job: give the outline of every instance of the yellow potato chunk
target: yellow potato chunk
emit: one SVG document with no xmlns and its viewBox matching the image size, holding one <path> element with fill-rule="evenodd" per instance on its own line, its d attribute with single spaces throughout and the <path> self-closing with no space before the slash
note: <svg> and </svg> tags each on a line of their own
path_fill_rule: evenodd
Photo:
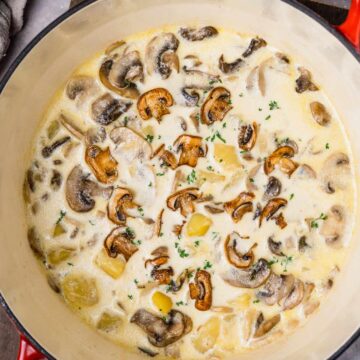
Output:
<svg viewBox="0 0 360 360">
<path fill-rule="evenodd" d="M 215 143 L 214 146 L 214 154 L 215 160 L 221 164 L 223 168 L 228 169 L 230 169 L 241 166 L 236 152 L 236 148 L 233 146 L 220 143 Z"/>
<path fill-rule="evenodd" d="M 47 255 L 47 259 L 50 264 L 55 265 L 59 264 L 61 262 L 66 260 L 73 254 L 75 250 L 74 249 L 62 248 L 58 248 L 50 251 Z"/>
<path fill-rule="evenodd" d="M 103 271 L 114 279 L 118 279 L 122 274 L 125 268 L 126 263 L 119 257 L 120 258 L 115 258 L 109 257 L 104 249 L 96 256 L 95 260 L 95 264 Z"/>
<path fill-rule="evenodd" d="M 154 305 L 158 308 L 158 310 L 164 314 L 168 314 L 172 307 L 172 302 L 171 298 L 164 294 L 164 293 L 157 291 L 152 295 L 152 301 Z"/>
<path fill-rule="evenodd" d="M 59 223 L 55 225 L 53 232 L 53 237 L 57 237 L 65 233 L 66 233 L 66 231 L 63 226 Z"/>
<path fill-rule="evenodd" d="M 212 224 L 212 220 L 204 215 L 199 213 L 194 213 L 191 217 L 187 225 L 187 234 L 190 236 L 202 236 L 206 234 Z"/>
<path fill-rule="evenodd" d="M 198 180 L 197 182 L 200 187 L 204 182 L 214 183 L 218 183 L 221 182 L 225 180 L 225 176 L 212 172 L 202 171 L 204 170 L 199 170 L 198 175 Z"/>
<path fill-rule="evenodd" d="M 74 307 L 85 307 L 92 306 L 98 303 L 99 299 L 98 291 L 95 279 L 84 274 L 75 273 L 71 273 L 66 276 L 62 282 L 61 286 L 63 295 L 66 302 L 70 305 Z"/>
<path fill-rule="evenodd" d="M 210 349 L 214 346 L 218 338 L 220 331 L 220 320 L 216 317 L 212 317 L 203 325 L 199 329 L 192 341 L 195 349 L 201 353 L 204 353 Z"/>
<path fill-rule="evenodd" d="M 222 331 L 220 336 L 217 342 L 217 344 L 222 350 L 229 351 L 234 351 L 238 342 L 239 342 L 237 325 L 236 321 L 236 317 L 235 315 L 231 315 L 229 316 L 225 316 L 221 324 L 222 326 Z"/>
<path fill-rule="evenodd" d="M 101 316 L 97 323 L 96 327 L 100 330 L 107 332 L 109 332 L 117 329 L 122 323 L 122 319 L 120 316 L 111 314 L 107 312 L 104 312 Z"/>
<path fill-rule="evenodd" d="M 248 294 L 243 294 L 238 297 L 234 299 L 229 301 L 228 303 L 233 306 L 237 308 L 236 309 L 240 310 L 244 310 L 248 308 L 250 304 L 251 296 Z"/>
</svg>

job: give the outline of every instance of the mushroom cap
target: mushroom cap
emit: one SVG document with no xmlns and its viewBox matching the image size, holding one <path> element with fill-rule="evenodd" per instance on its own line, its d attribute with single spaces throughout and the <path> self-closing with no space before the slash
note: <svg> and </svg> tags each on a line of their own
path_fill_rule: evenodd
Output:
<svg viewBox="0 0 360 360">
<path fill-rule="evenodd" d="M 215 87 L 209 94 L 207 98 L 203 104 L 201 108 L 201 119 L 204 124 L 210 125 L 216 121 L 222 121 L 229 110 L 230 111 L 232 108 L 231 103 L 230 92 L 226 88 L 222 87 Z"/>
<path fill-rule="evenodd" d="M 181 154 L 178 162 L 178 166 L 187 165 L 193 167 L 197 166 L 198 158 L 201 157 L 205 157 L 207 153 L 207 146 L 203 147 L 202 142 L 202 137 L 191 135 L 186 134 L 182 134 L 175 140 L 173 144 L 177 151 L 181 150 Z"/>
<path fill-rule="evenodd" d="M 328 112 L 323 104 L 317 101 L 315 101 L 310 103 L 310 109 L 314 120 L 321 126 L 327 126 L 331 120 L 331 116 Z"/>
<path fill-rule="evenodd" d="M 90 97 L 96 93 L 98 89 L 94 78 L 89 76 L 81 75 L 71 77 L 66 86 L 66 94 L 70 100 L 80 99 L 81 101 L 86 100 L 86 97 Z"/>
<path fill-rule="evenodd" d="M 236 267 L 236 268 L 240 268 L 244 269 L 249 267 L 253 264 L 254 260 L 254 254 L 252 250 L 257 245 L 256 243 L 246 252 L 242 254 L 237 249 L 237 244 L 241 242 L 241 236 L 236 232 L 234 232 L 227 236 L 224 245 L 225 254 L 229 263 Z"/>
<path fill-rule="evenodd" d="M 168 208 L 174 211 L 180 209 L 183 216 L 185 216 L 189 213 L 192 213 L 194 210 L 194 205 L 191 203 L 201 197 L 201 195 L 198 188 L 194 187 L 190 187 L 185 189 L 180 190 L 174 193 L 167 198 L 167 204 Z"/>
<path fill-rule="evenodd" d="M 216 28 L 212 26 L 206 26 L 199 29 L 189 28 L 181 28 L 179 31 L 180 35 L 185 39 L 189 41 L 201 41 L 215 36 L 219 34 Z"/>
<path fill-rule="evenodd" d="M 241 126 L 238 138 L 238 142 L 240 149 L 247 151 L 250 151 L 254 146 L 257 138 L 258 126 L 256 122 L 254 122 L 251 124 L 243 125 Z"/>
<path fill-rule="evenodd" d="M 144 309 L 138 309 L 131 318 L 130 322 L 137 325 L 147 333 L 149 342 L 154 346 L 159 347 L 164 347 L 175 342 L 192 330 L 192 321 L 190 317 L 177 310 L 171 310 L 169 313 L 166 321 L 161 317 L 155 315 Z"/>
<path fill-rule="evenodd" d="M 232 62 L 230 63 L 225 62 L 224 57 L 224 55 L 222 54 L 219 59 L 219 68 L 223 73 L 228 74 L 236 72 L 242 65 L 244 61 L 243 60 L 242 58 L 238 58 Z"/>
<path fill-rule="evenodd" d="M 195 308 L 201 311 L 205 311 L 210 309 L 212 304 L 212 293 L 211 274 L 204 270 L 197 270 L 195 277 L 195 283 L 189 283 L 190 295 L 191 299 L 195 299 Z"/>
<path fill-rule="evenodd" d="M 167 79 L 171 73 L 171 69 L 167 61 L 170 60 L 165 56 L 171 52 L 175 53 L 179 45 L 179 41 L 173 33 L 161 33 L 153 38 L 146 47 L 145 54 L 145 62 L 147 71 L 150 76 L 155 72 L 160 74 L 163 79 Z"/>
<path fill-rule="evenodd" d="M 139 114 L 143 120 L 147 120 L 153 117 L 160 122 L 163 116 L 170 113 L 168 107 L 173 106 L 173 98 L 169 91 L 164 88 L 156 88 L 146 92 L 140 96 L 137 103 L 137 107 Z"/>
<path fill-rule="evenodd" d="M 107 253 L 109 257 L 116 258 L 120 254 L 124 256 L 125 260 L 128 261 L 133 254 L 138 251 L 138 247 L 132 243 L 132 240 L 126 232 L 124 227 L 115 227 L 110 233 L 104 240 L 104 246 Z"/>
<path fill-rule="evenodd" d="M 261 258 L 247 270 L 243 270 L 232 268 L 226 272 L 221 275 L 222 279 L 229 284 L 236 287 L 245 288 L 256 288 L 262 285 L 269 277 L 271 273 L 271 270 L 266 259 Z"/>
<path fill-rule="evenodd" d="M 255 197 L 254 193 L 250 192 L 241 192 L 236 198 L 230 201 L 224 203 L 224 208 L 227 213 L 231 214 L 232 218 L 234 222 L 237 222 L 241 220 L 245 213 L 250 212 L 253 210 L 253 206 L 252 202 Z"/>
<path fill-rule="evenodd" d="M 287 204 L 287 200 L 282 198 L 272 198 L 274 199 L 270 199 L 263 209 L 259 218 L 259 226 L 261 226 L 264 217 L 267 221 L 271 219 L 280 208 L 286 206 Z"/>
<path fill-rule="evenodd" d="M 137 206 L 133 201 L 133 194 L 130 190 L 126 188 L 119 187 L 114 189 L 107 206 L 107 213 L 110 220 L 116 224 L 121 225 L 126 225 L 126 220 L 129 215 L 128 215 L 126 210 Z"/>
</svg>

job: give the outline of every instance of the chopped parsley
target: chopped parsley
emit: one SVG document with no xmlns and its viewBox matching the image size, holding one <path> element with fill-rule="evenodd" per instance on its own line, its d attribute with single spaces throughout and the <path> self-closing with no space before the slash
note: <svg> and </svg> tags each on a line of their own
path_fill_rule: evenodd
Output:
<svg viewBox="0 0 360 360">
<path fill-rule="evenodd" d="M 131 301 L 133 299 L 133 295 L 129 294 L 128 297 Z"/>
<path fill-rule="evenodd" d="M 156 173 L 156 176 L 163 176 L 166 174 L 163 172 L 161 173 Z"/>
<path fill-rule="evenodd" d="M 239 97 L 243 97 L 244 95 L 245 94 L 241 93 L 240 92 Z"/>
<path fill-rule="evenodd" d="M 230 105 L 232 104 L 232 100 L 230 98 L 227 103 Z"/>
<path fill-rule="evenodd" d="M 124 120 L 124 126 L 126 127 L 128 123 L 129 120 L 127 115 L 126 117 L 125 115 Z"/>
<path fill-rule="evenodd" d="M 190 184 L 194 183 L 197 179 L 196 173 L 194 169 L 193 169 L 189 175 L 187 176 L 187 180 L 188 184 Z"/>
<path fill-rule="evenodd" d="M 258 111 L 261 112 L 262 110 L 262 108 L 258 108 Z"/>
<path fill-rule="evenodd" d="M 265 120 L 269 120 L 271 117 L 271 115 L 268 115 L 265 119 Z"/>
<path fill-rule="evenodd" d="M 294 193 L 290 194 L 289 200 L 292 200 L 294 197 Z"/>
<path fill-rule="evenodd" d="M 204 263 L 203 269 L 206 270 L 212 268 L 212 264 L 207 260 L 205 260 L 205 265 Z"/>
<path fill-rule="evenodd" d="M 140 216 L 144 216 L 144 211 L 142 207 L 138 207 L 137 209 L 140 215 Z"/>
<path fill-rule="evenodd" d="M 323 213 L 321 213 L 319 217 L 313 220 L 312 220 L 310 224 L 311 228 L 318 228 L 319 226 L 318 221 L 323 220 L 323 221 L 327 219 L 327 215 L 326 215 Z"/>
<path fill-rule="evenodd" d="M 260 302 L 260 300 L 259 299 L 255 299 L 253 302 L 253 304 L 256 304 Z"/>
<path fill-rule="evenodd" d="M 176 306 L 178 306 L 185 305 L 183 301 L 178 301 L 180 302 L 176 302 Z"/>
<path fill-rule="evenodd" d="M 161 139 L 161 135 L 158 135 L 158 139 Z"/>
<path fill-rule="evenodd" d="M 66 211 L 61 210 L 60 213 L 59 217 L 56 222 L 56 224 L 58 224 L 62 221 L 66 214 Z"/>
<path fill-rule="evenodd" d="M 183 249 L 178 246 L 177 249 L 178 253 L 181 258 L 184 258 L 189 256 L 189 252 L 188 254 L 185 249 Z"/>
<path fill-rule="evenodd" d="M 200 243 L 200 240 L 196 240 L 194 243 L 195 248 L 196 247 L 199 247 Z"/>
<path fill-rule="evenodd" d="M 270 267 L 275 264 L 279 262 L 279 260 L 278 259 L 274 257 L 272 260 L 268 261 L 268 266 Z"/>
<path fill-rule="evenodd" d="M 226 140 L 222 137 L 221 133 L 217 130 L 212 136 L 209 136 L 204 139 L 207 141 L 209 141 L 214 142 L 216 138 L 217 138 L 224 143 L 226 143 Z"/>
<path fill-rule="evenodd" d="M 68 262 L 67 265 L 70 266 L 74 266 L 74 264 L 70 262 Z"/>
<path fill-rule="evenodd" d="M 148 134 L 145 139 L 147 139 L 145 140 L 151 144 L 153 142 L 154 138 L 154 136 L 149 134 Z"/>
<path fill-rule="evenodd" d="M 89 223 L 93 226 L 95 226 L 95 223 L 93 221 L 89 220 Z"/>
<path fill-rule="evenodd" d="M 279 105 L 278 105 L 277 101 L 272 100 L 272 101 L 269 102 L 269 110 L 273 110 L 280 109 Z"/>
<path fill-rule="evenodd" d="M 227 124 L 225 121 L 222 126 L 224 128 L 226 128 Z"/>
<path fill-rule="evenodd" d="M 159 237 L 161 237 L 165 234 L 163 232 L 160 232 Z"/>
<path fill-rule="evenodd" d="M 152 183 L 151 181 L 148 185 L 148 187 L 152 187 Z"/>
<path fill-rule="evenodd" d="M 136 285 L 140 282 L 135 278 L 134 280 L 133 280 Z"/>
<path fill-rule="evenodd" d="M 253 178 L 249 178 L 249 181 L 252 183 L 254 183 L 254 179 Z"/>
<path fill-rule="evenodd" d="M 127 236 L 131 238 L 135 237 L 135 233 L 134 230 L 129 227 L 126 227 L 125 232 Z"/>
<path fill-rule="evenodd" d="M 287 266 L 293 261 L 293 257 L 291 256 L 285 256 L 285 258 L 281 260 L 281 262 L 280 263 L 282 267 L 283 265 L 283 271 L 286 272 L 287 272 Z"/>
<path fill-rule="evenodd" d="M 212 166 L 208 166 L 207 169 L 208 170 L 210 171 L 214 171 L 214 168 Z"/>
<path fill-rule="evenodd" d="M 212 235 L 212 240 L 216 240 L 219 235 L 219 232 L 214 232 L 213 230 Z"/>
<path fill-rule="evenodd" d="M 330 147 L 329 143 L 326 143 L 325 145 L 325 149 L 330 149 Z"/>
</svg>

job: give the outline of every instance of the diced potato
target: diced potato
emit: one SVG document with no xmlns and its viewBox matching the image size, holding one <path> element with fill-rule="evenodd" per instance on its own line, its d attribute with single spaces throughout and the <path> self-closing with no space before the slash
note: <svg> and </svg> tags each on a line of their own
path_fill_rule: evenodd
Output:
<svg viewBox="0 0 360 360">
<path fill-rule="evenodd" d="M 95 260 L 95 264 L 108 275 L 115 279 L 118 279 L 122 274 L 125 268 L 126 263 L 120 258 L 121 257 L 115 258 L 109 257 L 104 249 L 96 256 Z"/>
<path fill-rule="evenodd" d="M 220 321 L 218 317 L 212 317 L 203 325 L 199 329 L 192 341 L 195 348 L 198 352 L 204 353 L 210 349 L 213 348 L 218 338 L 220 331 Z"/>
<path fill-rule="evenodd" d="M 62 289 L 62 293 L 66 302 L 70 305 L 74 307 L 85 307 L 92 306 L 98 303 L 99 299 L 98 291 L 95 279 L 86 275 L 77 273 L 69 273 L 63 280 L 61 285 Z"/>
<path fill-rule="evenodd" d="M 236 148 L 233 146 L 220 143 L 215 143 L 214 146 L 214 154 L 215 160 L 221 164 L 223 168 L 228 169 L 230 169 L 235 168 L 241 166 L 236 152 Z"/>
<path fill-rule="evenodd" d="M 168 314 L 172 307 L 172 302 L 171 298 L 164 294 L 164 293 L 157 291 L 152 295 L 152 301 L 154 305 L 158 308 L 158 310 L 164 314 Z"/>
<path fill-rule="evenodd" d="M 198 178 L 197 182 L 200 187 L 204 182 L 214 183 L 218 183 L 223 181 L 226 179 L 225 176 L 212 172 L 202 171 L 204 170 L 199 170 L 197 179 Z"/>
<path fill-rule="evenodd" d="M 122 324 L 122 319 L 120 316 L 111 314 L 107 312 L 104 312 L 101 316 L 96 325 L 98 329 L 103 331 L 108 332 L 115 330 Z"/>
<path fill-rule="evenodd" d="M 58 248 L 50 251 L 47 255 L 47 259 L 50 264 L 55 265 L 59 264 L 61 262 L 66 260 L 73 254 L 75 250 L 74 249 L 64 248 Z"/>
<path fill-rule="evenodd" d="M 234 351 L 239 341 L 238 334 L 239 332 L 237 328 L 237 318 L 235 315 L 231 315 L 223 318 L 222 325 L 222 331 L 220 336 L 217 342 L 217 344 L 222 350 L 229 351 Z"/>
<path fill-rule="evenodd" d="M 212 224 L 212 220 L 204 215 L 199 213 L 194 213 L 191 217 L 187 225 L 187 234 L 190 236 L 202 236 L 206 234 Z"/>
<path fill-rule="evenodd" d="M 229 301 L 228 303 L 233 306 L 237 308 L 236 309 L 240 310 L 244 310 L 248 308 L 250 304 L 251 296 L 248 294 L 242 294 L 242 295 L 234 299 Z"/>
<path fill-rule="evenodd" d="M 66 231 L 63 226 L 59 223 L 57 223 L 54 228 L 53 233 L 53 237 L 57 237 L 65 233 L 66 233 Z"/>
</svg>

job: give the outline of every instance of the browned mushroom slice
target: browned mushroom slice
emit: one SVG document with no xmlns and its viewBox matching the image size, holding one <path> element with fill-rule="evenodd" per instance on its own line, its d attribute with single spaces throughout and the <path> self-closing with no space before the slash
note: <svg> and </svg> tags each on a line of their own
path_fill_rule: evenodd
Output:
<svg viewBox="0 0 360 360">
<path fill-rule="evenodd" d="M 201 119 L 204 124 L 210 125 L 216 121 L 222 121 L 227 113 L 232 109 L 231 102 L 231 94 L 226 88 L 222 87 L 215 87 L 209 94 L 207 98 L 203 104 L 201 108 Z"/>
<path fill-rule="evenodd" d="M 155 267 L 158 267 L 167 263 L 169 258 L 169 256 L 167 255 L 161 255 L 163 256 L 159 256 L 153 259 L 147 259 L 144 264 L 146 269 L 148 264 L 149 264 Z"/>
<path fill-rule="evenodd" d="M 171 281 L 171 282 L 169 286 L 169 291 L 170 291 L 174 293 L 180 291 L 182 287 L 186 280 L 188 280 L 193 272 L 194 271 L 190 269 L 186 269 L 182 271 L 175 281 Z"/>
<path fill-rule="evenodd" d="M 229 284 L 236 287 L 243 288 L 257 288 L 264 284 L 271 274 L 271 270 L 268 263 L 265 259 L 261 258 L 254 264 L 249 268 L 245 270 L 232 267 L 231 269 L 221 275 L 222 279 Z"/>
<path fill-rule="evenodd" d="M 91 108 L 92 119 L 96 122 L 102 125 L 108 125 L 114 121 L 129 109 L 132 104 L 131 102 L 127 102 L 122 100 L 116 99 L 110 94 L 106 93 L 93 102 Z"/>
<path fill-rule="evenodd" d="M 151 277 L 159 283 L 157 284 L 163 285 L 167 285 L 171 283 L 171 278 L 174 274 L 174 272 L 172 268 L 171 267 L 164 269 L 158 269 L 156 266 L 151 272 Z"/>
<path fill-rule="evenodd" d="M 168 208 L 174 211 L 180 209 L 181 214 L 185 217 L 189 214 L 194 212 L 195 207 L 193 202 L 201 197 L 201 193 L 200 193 L 198 188 L 192 187 L 180 190 L 174 193 L 167 198 L 167 204 Z"/>
<path fill-rule="evenodd" d="M 231 214 L 233 221 L 237 223 L 237 222 L 241 220 L 245 213 L 250 212 L 253 210 L 253 206 L 252 202 L 255 197 L 255 195 L 251 192 L 241 192 L 236 198 L 230 201 L 224 203 L 224 208 L 227 213 Z"/>
<path fill-rule="evenodd" d="M 110 220 L 116 224 L 121 225 L 126 225 L 126 220 L 129 215 L 127 213 L 127 209 L 132 209 L 138 206 L 133 201 L 133 194 L 129 189 L 120 187 L 115 189 L 114 189 L 113 193 L 109 201 L 107 208 L 107 213 Z"/>
<path fill-rule="evenodd" d="M 274 216 L 279 209 L 287 205 L 287 200 L 282 198 L 272 198 L 274 199 L 270 199 L 262 211 L 260 216 L 259 219 L 259 225 L 260 227 L 264 218 L 268 221 Z"/>
<path fill-rule="evenodd" d="M 218 33 L 217 29 L 212 26 L 206 26 L 199 29 L 189 28 L 181 28 L 179 31 L 180 35 L 185 39 L 191 41 L 201 41 L 207 38 L 210 38 L 215 36 L 219 34 Z"/>
<path fill-rule="evenodd" d="M 239 135 L 238 139 L 238 143 L 241 150 L 249 151 L 254 147 L 257 137 L 258 127 L 256 122 L 253 122 L 253 124 L 243 125 L 241 126 Z"/>
<path fill-rule="evenodd" d="M 162 88 L 156 88 L 146 92 L 140 96 L 137 103 L 137 107 L 139 114 L 143 120 L 147 120 L 153 117 L 160 122 L 163 116 L 170 113 L 167 107 L 173 106 L 173 99 L 170 93 L 166 89 Z"/>
<path fill-rule="evenodd" d="M 85 160 L 88 165 L 91 169 L 97 179 L 101 182 L 107 184 L 113 183 L 116 179 L 118 175 L 117 165 L 118 165 L 117 161 L 111 155 L 109 147 L 103 150 L 96 145 L 91 145 L 87 147 L 85 154 Z"/>
<path fill-rule="evenodd" d="M 315 101 L 310 103 L 310 107 L 312 115 L 314 119 L 319 125 L 324 126 L 328 125 L 331 119 L 330 115 L 323 104 L 317 101 Z"/>
<path fill-rule="evenodd" d="M 219 59 L 219 68 L 223 73 L 228 74 L 236 72 L 242 65 L 243 63 L 243 59 L 241 58 L 239 58 L 230 63 L 225 62 L 224 57 L 224 55 L 222 54 Z"/>
<path fill-rule="evenodd" d="M 164 210 L 163 208 L 159 213 L 156 220 L 155 225 L 154 233 L 155 233 L 157 237 L 161 236 L 161 231 L 162 225 L 163 223 L 162 218 Z"/>
<path fill-rule="evenodd" d="M 162 164 L 167 166 L 174 170 L 177 168 L 177 160 L 174 154 L 168 150 L 165 149 L 165 144 L 162 144 L 154 153 L 153 157 L 158 156 L 162 163 Z"/>
<path fill-rule="evenodd" d="M 346 217 L 345 208 L 340 205 L 333 205 L 330 209 L 325 218 L 320 230 L 320 234 L 324 237 L 327 245 L 334 248 L 338 248 L 342 247 L 342 241 L 345 229 L 346 221 Z"/>
<path fill-rule="evenodd" d="M 132 237 L 125 231 L 123 227 L 115 227 L 106 238 L 104 242 L 104 246 L 107 253 L 109 257 L 116 258 L 119 254 L 123 255 L 124 258 L 127 262 L 133 254 L 138 251 L 138 247 L 134 244 L 133 245 Z"/>
<path fill-rule="evenodd" d="M 273 305 L 280 302 L 283 299 L 288 297 L 291 293 L 294 286 L 295 280 L 294 275 L 277 275 L 272 273 L 268 279 L 263 287 L 256 293 L 256 297 L 263 302 L 268 305 Z"/>
<path fill-rule="evenodd" d="M 171 310 L 165 320 L 162 316 L 157 316 L 144 309 L 140 309 L 135 312 L 135 314 L 131 317 L 130 322 L 139 326 L 147 334 L 149 342 L 154 346 L 159 347 L 164 347 L 175 342 L 192 330 L 192 322 L 191 318 L 179 311 L 175 310 Z"/>
<path fill-rule="evenodd" d="M 304 293 L 305 289 L 304 284 L 301 280 L 297 279 L 295 279 L 295 281 L 291 289 L 291 291 L 285 299 L 283 303 L 283 310 L 287 310 L 292 309 L 302 302 L 302 301 L 304 297 Z"/>
<path fill-rule="evenodd" d="M 70 136 L 66 136 L 57 140 L 50 145 L 44 147 L 41 152 L 43 157 L 46 158 L 50 157 L 55 150 L 66 143 L 71 140 Z"/>
<path fill-rule="evenodd" d="M 240 235 L 236 231 L 228 235 L 225 241 L 224 248 L 226 256 L 228 261 L 237 268 L 248 268 L 253 264 L 254 260 L 254 255 L 253 250 L 257 245 L 256 243 L 247 251 L 243 254 L 238 251 L 237 246 L 241 239 Z"/>
<path fill-rule="evenodd" d="M 272 218 L 275 220 L 276 225 L 277 225 L 282 229 L 286 227 L 287 225 L 287 223 L 284 217 L 283 213 L 281 213 L 275 217 Z"/>
<path fill-rule="evenodd" d="M 261 313 L 257 320 L 256 324 L 256 328 L 255 332 L 253 336 L 254 338 L 258 338 L 263 336 L 270 332 L 280 321 L 281 319 L 280 314 L 278 314 L 265 321 L 263 316 L 262 313 Z"/>
<path fill-rule="evenodd" d="M 205 157 L 207 153 L 207 146 L 203 146 L 202 141 L 202 137 L 190 135 L 183 134 L 178 137 L 175 141 L 173 145 L 174 145 L 177 151 L 181 151 L 180 157 L 179 159 L 178 166 L 187 165 L 192 167 L 196 167 L 197 163 L 199 157 Z"/>
<path fill-rule="evenodd" d="M 168 254 L 168 247 L 166 246 L 162 246 L 158 247 L 150 253 L 152 254 L 150 255 L 157 256 L 167 256 Z"/>
<path fill-rule="evenodd" d="M 318 88 L 311 80 L 312 77 L 310 71 L 302 67 L 297 68 L 299 69 L 300 75 L 296 80 L 296 85 L 295 89 L 297 93 L 302 93 L 308 90 L 309 91 L 315 91 L 319 90 Z"/>
<path fill-rule="evenodd" d="M 280 147 L 274 151 L 271 155 L 266 158 L 264 162 L 264 171 L 267 176 L 275 169 L 275 165 L 279 165 L 280 169 L 282 171 L 290 176 L 296 169 L 298 165 L 289 158 L 293 157 L 295 154 L 295 150 L 290 146 L 286 145 Z"/>
<path fill-rule="evenodd" d="M 159 74 L 163 79 L 167 79 L 171 73 L 171 69 L 179 66 L 176 51 L 179 45 L 179 41 L 173 33 L 162 33 L 152 38 L 146 47 L 145 58 L 145 62 L 148 74 L 151 75 L 155 72 Z"/>
<path fill-rule="evenodd" d="M 203 270 L 197 270 L 195 277 L 195 283 L 189 283 L 190 295 L 191 299 L 195 299 L 195 306 L 197 310 L 204 311 L 209 310 L 212 304 L 212 292 L 211 275 L 207 271 Z"/>
<path fill-rule="evenodd" d="M 248 47 L 244 52 L 242 55 L 244 58 L 248 57 L 252 54 L 257 50 L 261 48 L 261 47 L 265 47 L 267 44 L 267 43 L 264 39 L 257 37 L 256 37 L 252 39 Z"/>
<path fill-rule="evenodd" d="M 284 254 L 281 249 L 282 249 L 282 244 L 283 243 L 274 241 L 272 237 L 269 237 L 267 243 L 268 243 L 268 247 L 272 254 L 279 256 L 284 256 Z"/>
<path fill-rule="evenodd" d="M 195 106 L 198 104 L 200 97 L 200 95 L 195 90 L 186 88 L 182 88 L 181 92 L 185 100 L 185 104 L 190 107 Z"/>
<path fill-rule="evenodd" d="M 100 187 L 97 183 L 89 179 L 89 174 L 85 173 L 82 169 L 80 165 L 73 168 L 67 178 L 65 188 L 65 193 L 66 199 L 71 209 L 77 212 L 87 212 L 93 209 L 95 205 L 95 200 L 92 198 L 95 196 L 101 196 L 107 199 L 111 196 L 112 191 L 112 187 L 104 188 Z"/>
</svg>

